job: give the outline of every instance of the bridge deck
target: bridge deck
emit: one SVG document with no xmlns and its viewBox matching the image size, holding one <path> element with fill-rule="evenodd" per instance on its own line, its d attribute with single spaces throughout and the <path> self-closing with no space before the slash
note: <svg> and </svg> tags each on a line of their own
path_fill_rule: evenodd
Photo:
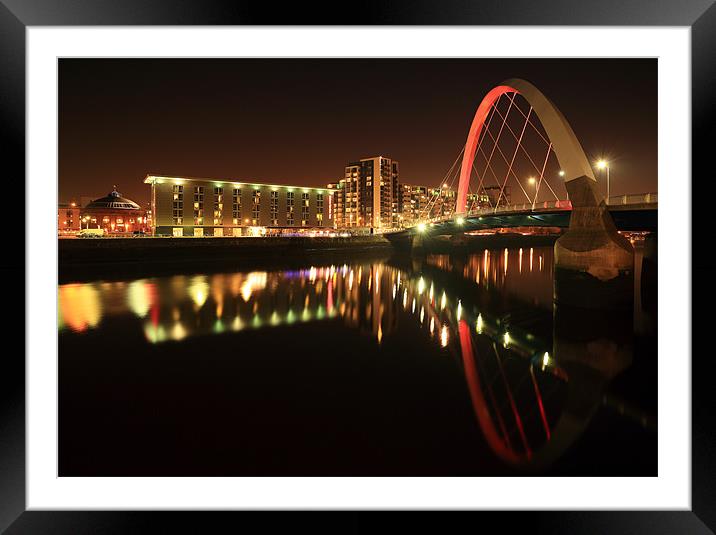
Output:
<svg viewBox="0 0 716 535">
<path fill-rule="evenodd" d="M 485 210 L 460 217 L 452 217 L 430 221 L 390 234 L 397 235 L 411 235 L 423 232 L 433 235 L 440 234 L 452 234 L 494 228 L 527 227 L 568 227 L 571 214 L 571 204 L 564 204 L 555 206 L 553 202 L 551 206 L 537 206 L 525 205 L 509 206 L 496 210 Z M 609 205 L 609 211 L 618 229 L 628 231 L 655 231 L 657 227 L 658 206 L 656 202 L 639 202 L 641 203 Z"/>
</svg>

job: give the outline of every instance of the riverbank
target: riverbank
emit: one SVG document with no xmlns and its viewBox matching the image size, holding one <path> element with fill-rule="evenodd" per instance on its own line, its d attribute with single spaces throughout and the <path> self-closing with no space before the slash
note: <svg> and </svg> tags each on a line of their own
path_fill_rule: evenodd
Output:
<svg viewBox="0 0 716 535">
<path fill-rule="evenodd" d="M 303 265 L 307 262 L 342 262 L 347 258 L 369 258 L 389 256 L 394 250 L 391 244 L 384 236 L 361 236 L 346 238 L 271 237 L 263 238 L 233 237 L 131 238 L 91 238 L 58 240 L 58 262 L 60 283 L 92 280 L 100 278 L 107 279 L 195 272 L 253 269 L 268 265 Z"/>
<path fill-rule="evenodd" d="M 265 238 L 225 237 L 109 238 L 59 239 L 58 243 L 59 283 L 64 283 L 97 280 L 119 280 L 131 278 L 180 274 L 205 273 L 302 267 L 308 264 L 341 264 L 352 261 L 385 259 L 396 254 L 411 256 L 410 245 L 392 242 L 382 235 L 344 238 L 272 237 Z M 454 243 L 447 237 L 426 239 L 424 254 L 470 253 L 493 248 L 552 245 L 558 236 L 543 235 L 496 234 L 484 236 L 469 236 L 464 242 Z"/>
</svg>

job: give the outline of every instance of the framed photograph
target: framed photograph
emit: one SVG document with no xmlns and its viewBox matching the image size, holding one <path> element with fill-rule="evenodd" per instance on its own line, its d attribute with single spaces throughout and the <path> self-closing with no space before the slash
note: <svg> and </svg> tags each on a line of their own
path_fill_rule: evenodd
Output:
<svg viewBox="0 0 716 535">
<path fill-rule="evenodd" d="M 701 171 L 713 132 L 715 9 L 709 2 L 551 4 L 392 3 L 362 7 L 350 22 L 315 7 L 277 12 L 257 5 L 190 2 L 69 2 L 0 0 L 0 71 L 3 75 L 2 130 L 9 177 L 24 177 L 24 229 L 7 229 L 25 254 L 6 255 L 10 308 L 24 299 L 25 313 L 7 333 L 24 328 L 24 352 L 8 343 L 3 376 L 0 528 L 10 533 L 155 532 L 176 519 L 158 511 L 343 511 L 338 515 L 240 516 L 238 522 L 278 531 L 303 523 L 313 531 L 378 530 L 386 525 L 370 511 L 469 511 L 504 526 L 556 533 L 711 533 L 716 522 L 709 364 L 691 338 L 708 327 L 692 307 L 692 286 L 705 302 L 711 263 L 692 261 L 692 243 L 709 228 L 706 207 L 691 204 L 692 175 Z M 206 531 L 221 515 L 182 515 L 177 530 Z M 445 529 L 442 516 L 417 518 L 422 529 Z M 709 185 L 701 182 L 698 198 L 709 199 Z"/>
</svg>

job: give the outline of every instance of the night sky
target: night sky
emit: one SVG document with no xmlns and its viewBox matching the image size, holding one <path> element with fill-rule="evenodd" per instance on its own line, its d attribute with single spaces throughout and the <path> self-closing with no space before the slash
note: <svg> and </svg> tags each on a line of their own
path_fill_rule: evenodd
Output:
<svg viewBox="0 0 716 535">
<path fill-rule="evenodd" d="M 462 148 L 475 111 L 485 93 L 507 78 L 523 78 L 533 83 L 561 109 L 591 159 L 606 155 L 611 162 L 611 195 L 657 191 L 657 61 L 653 59 L 535 59 L 531 60 L 467 59 L 61 59 L 59 65 L 59 201 L 64 202 L 84 196 L 102 197 L 116 184 L 123 195 L 143 204 L 149 200 L 149 187 L 142 182 L 146 174 L 207 177 L 282 184 L 321 186 L 342 176 L 346 162 L 380 154 L 400 161 L 401 182 L 420 185 L 438 185 Z"/>
</svg>

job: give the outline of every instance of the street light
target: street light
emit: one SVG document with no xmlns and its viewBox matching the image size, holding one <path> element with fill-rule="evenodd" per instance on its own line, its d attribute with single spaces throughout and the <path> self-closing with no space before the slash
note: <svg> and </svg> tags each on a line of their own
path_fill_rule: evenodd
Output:
<svg viewBox="0 0 716 535">
<path fill-rule="evenodd" d="M 536 201 L 537 187 L 536 183 L 536 179 L 533 177 L 529 177 L 528 179 L 528 183 L 535 186 L 535 192 L 532 203 L 532 207 L 534 208 Z"/>
<path fill-rule="evenodd" d="M 559 170 L 558 174 L 560 178 L 564 178 L 565 174 L 566 173 L 562 170 Z M 569 200 L 569 193 L 567 189 L 567 200 Z M 566 183 L 565 186 L 566 188 Z"/>
<path fill-rule="evenodd" d="M 601 170 L 606 169 L 607 187 L 607 203 L 608 205 L 610 194 L 610 175 L 609 170 L 610 170 L 608 162 L 600 158 L 596 163 L 597 168 Z"/>
</svg>

